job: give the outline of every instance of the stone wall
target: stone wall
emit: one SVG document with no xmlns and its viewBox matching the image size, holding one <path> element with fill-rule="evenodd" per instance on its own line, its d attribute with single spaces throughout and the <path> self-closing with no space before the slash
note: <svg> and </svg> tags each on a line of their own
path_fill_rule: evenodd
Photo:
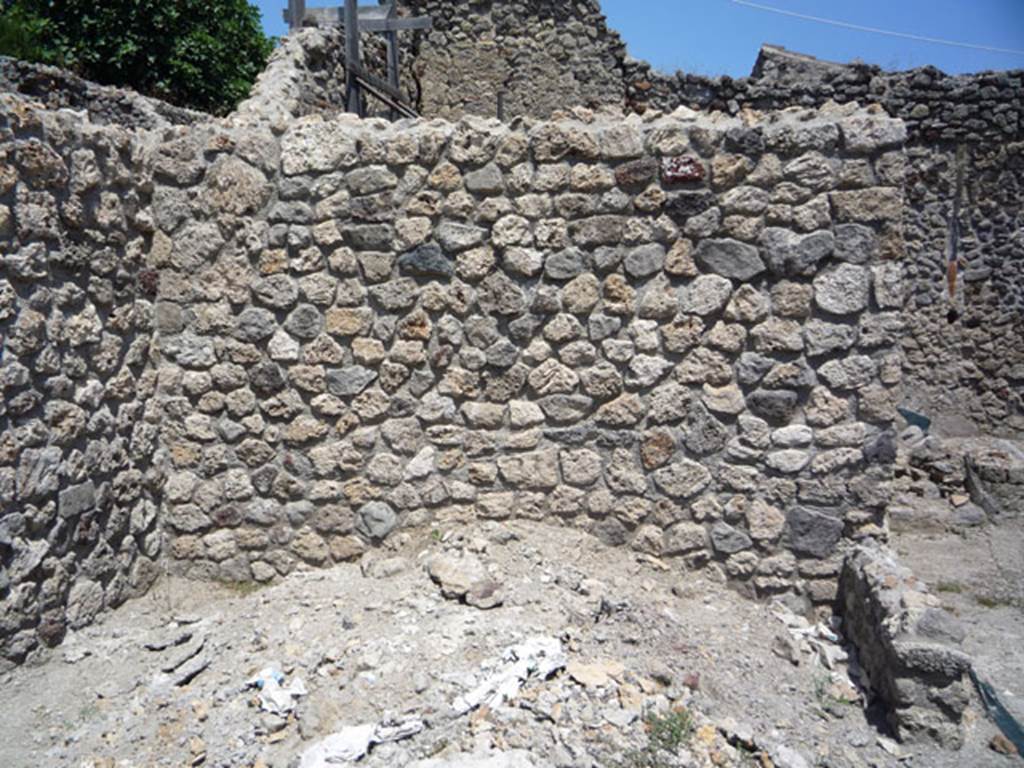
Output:
<svg viewBox="0 0 1024 768">
<path fill-rule="evenodd" d="M 520 115 L 547 117 L 567 106 L 623 106 L 626 88 L 620 71 L 626 48 L 614 31 L 610 30 L 596 0 L 578 0 L 572 3 L 531 0 L 459 2 L 448 0 L 402 0 L 401 5 L 410 15 L 430 15 L 435 25 L 431 31 L 403 38 L 403 54 L 411 60 L 421 114 L 453 118 L 466 114 L 497 116 L 499 93 L 504 97 L 504 119 Z"/>
<path fill-rule="evenodd" d="M 941 601 L 885 548 L 876 546 L 860 546 L 850 552 L 844 563 L 840 585 L 839 610 L 844 620 L 844 632 L 857 649 L 859 662 L 886 711 L 888 724 L 901 741 L 918 742 L 932 739 L 949 748 L 959 749 L 963 743 L 962 719 L 970 697 L 970 686 L 967 677 L 971 665 L 970 658 L 959 648 L 966 634 L 959 621 L 942 608 Z"/>
<path fill-rule="evenodd" d="M 792 105 L 819 106 L 829 101 L 880 104 L 888 114 L 904 119 L 908 132 L 907 204 L 904 222 L 907 251 L 908 300 L 904 312 L 908 406 L 927 413 L 943 431 L 955 434 L 975 432 L 1012 436 L 1024 434 L 1024 218 L 1024 71 L 948 76 L 932 67 L 904 72 L 886 72 L 874 66 L 832 64 L 766 45 L 750 78 L 709 78 L 687 74 L 661 75 L 642 62 L 630 62 L 625 68 L 629 103 L 634 109 L 687 107 L 736 113 L 743 109 L 773 110 Z M 963 263 L 955 301 L 948 300 L 946 261 L 952 248 Z"/>
<path fill-rule="evenodd" d="M 905 222 L 908 281 L 904 343 L 910 397 L 905 405 L 928 414 L 942 432 L 956 434 L 980 432 L 1010 436 L 1024 435 L 1024 276 L 1021 258 L 1024 196 L 1022 71 L 949 77 L 931 66 L 906 72 L 886 72 L 875 66 L 834 64 L 765 45 L 749 78 L 707 77 L 683 73 L 663 74 L 632 58 L 593 0 L 568 4 L 537 0 L 501 3 L 442 0 L 403 0 L 403 13 L 431 15 L 436 26 L 428 33 L 403 34 L 403 81 L 422 114 L 454 119 L 466 114 L 494 116 L 502 93 L 506 118 L 522 115 L 548 117 L 567 107 L 608 105 L 639 112 L 655 108 L 669 113 L 678 106 L 736 114 L 745 109 L 772 111 L 792 106 L 818 107 L 828 102 L 878 104 L 907 124 L 911 168 L 907 175 Z M 955 301 L 947 297 L 946 262 L 953 247 L 963 263 Z"/>
<path fill-rule="evenodd" d="M 159 227 L 161 285 L 157 309 L 164 444 L 170 464 L 162 517 L 174 568 L 197 578 L 268 580 L 304 562 L 319 565 L 355 557 L 397 528 L 478 517 L 559 520 L 652 555 L 683 558 L 691 567 L 716 561 L 728 576 L 760 595 L 797 586 L 819 601 L 832 598 L 845 541 L 880 533 L 893 406 L 899 399 L 903 126 L 881 115 L 847 109 L 771 116 L 755 122 L 683 112 L 654 120 L 576 114 L 572 120 L 511 126 L 480 119 L 403 123 L 312 116 L 295 121 L 280 139 L 231 126 L 192 132 L 168 153 L 184 164 L 172 181 L 189 214 Z"/>
<path fill-rule="evenodd" d="M 145 590 L 156 576 L 160 544 L 155 493 L 160 483 L 151 463 L 156 449 L 155 372 L 149 361 L 151 302 L 157 287 L 156 275 L 142 269 L 152 228 L 138 144 L 132 134 L 122 128 L 95 126 L 73 112 L 50 112 L 8 94 L 0 97 L 0 342 L 0 633 L 0 663 L 21 661 L 42 645 L 58 644 L 67 629 L 87 625 L 99 612 Z"/>
<path fill-rule="evenodd" d="M 55 67 L 37 64 L 0 56 L 0 92 L 16 93 L 49 109 L 67 108 L 86 112 L 91 122 L 103 125 L 118 125 L 135 129 L 154 129 L 171 125 L 188 125 L 210 119 L 209 115 L 169 104 L 156 99 L 148 98 L 130 90 L 100 85 Z"/>
<path fill-rule="evenodd" d="M 483 516 L 559 519 L 641 552 L 715 566 L 754 595 L 794 588 L 819 601 L 834 598 L 842 552 L 852 540 L 882 534 L 894 407 L 901 402 L 947 408 L 950 424 L 1020 430 L 1020 149 L 1016 75 L 997 76 L 970 98 L 936 75 L 934 104 L 955 91 L 969 110 L 947 137 L 931 111 L 911 116 L 909 150 L 903 122 L 852 105 L 760 114 L 741 109 L 739 80 L 706 85 L 703 106 L 722 106 L 733 115 L 642 109 L 637 93 L 656 105 L 659 83 L 644 85 L 590 1 L 573 6 L 476 4 L 468 17 L 451 4 L 410 4 L 406 11 L 432 13 L 438 29 L 410 39 L 411 95 L 434 112 L 492 111 L 491 97 L 504 91 L 508 115 L 630 98 L 639 116 L 567 110 L 553 120 L 361 121 L 341 113 L 340 40 L 337 31 L 306 29 L 284 42 L 249 99 L 229 118 L 171 127 L 174 118 L 106 88 L 93 104 L 39 90 L 31 100 L 7 94 L 0 105 L 0 383 L 4 392 L 0 423 L 0 656 L 17 662 L 152 582 L 159 556 L 195 578 L 268 580 L 302 563 L 323 564 L 355 557 L 398 527 Z M 849 79 L 848 99 L 863 97 L 852 69 L 783 57 L 788 72 L 832 70 L 829 92 L 806 73 L 779 102 L 822 103 Z M 947 324 L 940 271 L 952 241 L 965 257 L 960 320 Z M 782 66 L 763 58 L 757 75 L 782 90 Z M 87 113 L 43 109 L 68 104 Z"/>
<path fill-rule="evenodd" d="M 257 79 L 249 98 L 240 104 L 235 114 L 239 116 L 250 116 L 259 121 L 268 121 L 276 130 L 284 130 L 290 120 L 310 114 L 335 112 L 344 109 L 345 87 L 343 34 L 337 29 L 306 28 L 295 32 L 284 38 L 272 53 L 267 66 Z"/>
</svg>

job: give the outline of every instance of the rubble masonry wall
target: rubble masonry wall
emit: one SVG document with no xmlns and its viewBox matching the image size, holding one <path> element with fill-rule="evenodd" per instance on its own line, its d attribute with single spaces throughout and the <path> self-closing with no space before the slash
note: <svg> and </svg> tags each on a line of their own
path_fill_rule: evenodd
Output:
<svg viewBox="0 0 1024 768">
<path fill-rule="evenodd" d="M 750 78 L 710 78 L 680 73 L 671 77 L 653 71 L 641 61 L 625 67 L 632 108 L 673 109 L 681 104 L 695 109 L 719 109 L 732 113 L 747 108 L 774 110 L 793 105 L 819 106 L 827 102 L 877 104 L 906 123 L 908 162 L 904 227 L 908 258 L 904 345 L 908 405 L 929 415 L 946 434 L 1024 435 L 1024 116 L 1024 71 L 948 76 L 933 67 L 890 73 L 869 65 L 837 65 L 766 45 Z M 952 304 L 947 295 L 946 264 L 951 254 L 961 261 L 958 291 Z"/>
<path fill-rule="evenodd" d="M 496 3 L 465 0 L 402 0 L 410 14 L 431 14 L 433 30 L 403 37 L 405 59 L 410 62 L 402 81 L 416 83 L 412 95 L 424 114 L 455 119 L 464 114 L 496 115 L 499 92 L 504 95 L 505 119 L 518 115 L 548 117 L 569 106 L 612 106 L 638 112 L 654 109 L 670 112 L 678 106 L 736 114 L 745 109 L 773 111 L 793 106 L 819 107 L 827 102 L 877 104 L 907 124 L 910 165 L 906 178 L 905 236 L 908 255 L 904 345 L 909 406 L 927 413 L 945 433 L 980 433 L 1014 437 L 1024 433 L 1024 198 L 1024 71 L 948 76 L 931 66 L 904 72 L 886 72 L 875 66 L 833 64 L 765 45 L 750 78 L 710 77 L 689 73 L 665 74 L 628 55 L 624 44 L 594 1 L 568 3 L 534 0 Z M 945 264 L 953 248 L 964 264 L 954 305 L 959 316 L 950 323 Z"/>
<path fill-rule="evenodd" d="M 303 563 L 322 565 L 354 558 L 396 529 L 482 517 L 560 520 L 619 545 L 701 566 L 712 561 L 754 594 L 798 587 L 817 600 L 833 599 L 843 550 L 850 540 L 881 533 L 889 428 L 900 393 L 899 309 L 902 305 L 902 123 L 850 108 L 767 116 L 756 122 L 685 112 L 652 120 L 577 113 L 572 120 L 507 124 L 479 119 L 403 123 L 311 116 L 293 122 L 279 139 L 264 127 L 202 126 L 154 150 L 164 179 L 154 192 L 151 266 L 162 276 L 156 310 L 163 448 L 168 468 L 162 514 L 170 568 L 200 579 L 269 580 Z"/>
<path fill-rule="evenodd" d="M 47 112 L 8 94 L 0 97 L 0 511 L 0 664 L 20 661 L 41 646 L 59 643 L 67 629 L 89 624 L 98 613 L 144 591 L 156 577 L 161 538 L 157 526 L 159 476 L 153 465 L 158 433 L 155 392 L 156 376 L 150 357 L 151 305 L 157 289 L 157 275 L 144 269 L 153 223 L 148 215 L 149 197 L 134 136 L 124 128 L 97 126 L 70 112 Z"/>
</svg>

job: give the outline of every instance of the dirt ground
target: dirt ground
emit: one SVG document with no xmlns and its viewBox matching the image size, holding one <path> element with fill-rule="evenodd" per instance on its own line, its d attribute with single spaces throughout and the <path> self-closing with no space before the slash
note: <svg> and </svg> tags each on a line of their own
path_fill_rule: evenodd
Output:
<svg viewBox="0 0 1024 768">
<path fill-rule="evenodd" d="M 968 712 L 966 746 L 959 752 L 898 746 L 869 723 L 861 706 L 835 694 L 842 667 L 832 677 L 814 654 L 796 653 L 796 664 L 779 657 L 779 638 L 787 636 L 780 606 L 748 601 L 702 573 L 688 574 L 644 555 L 609 547 L 580 532 L 524 524 L 481 524 L 457 535 L 443 529 L 406 534 L 362 564 L 297 573 L 258 591 L 164 579 L 153 591 L 70 638 L 43 665 L 20 668 L 0 679 L 0 764 L 3 768 L 176 766 L 295 767 L 304 750 L 345 727 L 369 722 L 423 728 L 400 742 L 376 744 L 360 766 L 547 766 L 647 768 L 666 766 L 908 766 L 931 768 L 1015 765 L 987 748 L 995 729 L 974 703 Z M 941 593 L 971 628 L 969 648 L 1009 702 L 1021 702 L 1021 607 L 978 603 L 997 572 L 1020 588 L 1021 539 L 980 533 L 969 545 L 989 566 L 966 572 L 967 558 L 952 557 L 941 539 L 901 538 L 909 563 L 964 588 Z M 458 714 L 452 704 L 501 668 L 504 649 L 540 636 L 558 641 L 570 666 L 543 680 L 533 676 L 506 702 Z M 489 611 L 443 597 L 423 565 L 439 553 L 458 553 L 486 562 L 505 600 Z M 262 710 L 249 678 L 275 664 L 290 687 L 299 678 L 307 691 L 283 716 Z M 492 755 L 491 762 L 457 762 L 465 755 Z M 981 555 L 1006 547 L 1004 559 Z"/>
</svg>

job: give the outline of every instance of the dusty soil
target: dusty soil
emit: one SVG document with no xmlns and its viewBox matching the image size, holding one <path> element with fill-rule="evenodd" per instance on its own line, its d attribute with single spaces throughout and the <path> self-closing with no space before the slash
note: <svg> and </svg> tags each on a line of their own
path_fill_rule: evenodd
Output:
<svg viewBox="0 0 1024 768">
<path fill-rule="evenodd" d="M 18 669 L 0 679 L 0 763 L 4 768 L 174 766 L 295 766 L 304 750 L 343 727 L 364 723 L 421 721 L 424 730 L 400 742 L 376 745 L 360 766 L 455 765 L 455 756 L 490 751 L 508 762 L 462 764 L 648 768 L 659 766 L 768 766 L 802 766 L 918 766 L 922 768 L 1013 765 L 1013 761 L 987 749 L 995 729 L 973 703 L 967 722 L 967 743 L 960 753 L 893 745 L 869 721 L 860 705 L 835 697 L 834 680 L 813 654 L 798 653 L 796 665 L 773 651 L 787 632 L 775 606 L 742 598 L 704 573 L 687 574 L 649 557 L 606 547 L 580 532 L 534 525 L 459 525 L 459 536 L 443 529 L 404 535 L 362 564 L 300 572 L 258 591 L 165 579 L 150 593 L 68 639 L 43 665 Z M 508 703 L 456 715 L 451 704 L 499 667 L 503 649 L 538 635 L 559 640 L 571 667 L 545 680 L 530 678 Z M 443 596 L 422 565 L 434 554 L 462 549 L 486 562 L 505 596 L 503 605 L 486 611 Z M 966 592 L 944 594 L 969 623 L 977 617 L 971 651 L 983 650 L 988 626 L 1008 634 L 994 645 L 1021 644 L 1020 608 L 975 608 Z M 278 665 L 289 685 L 300 678 L 308 691 L 285 717 L 264 712 L 248 679 L 270 664 Z M 907 539 L 908 559 L 925 573 L 927 540 Z M 1011 677 L 1000 674 L 998 688 L 1021 695 L 1021 667 Z M 668 721 L 678 727 L 667 741 L 657 725 Z"/>
</svg>

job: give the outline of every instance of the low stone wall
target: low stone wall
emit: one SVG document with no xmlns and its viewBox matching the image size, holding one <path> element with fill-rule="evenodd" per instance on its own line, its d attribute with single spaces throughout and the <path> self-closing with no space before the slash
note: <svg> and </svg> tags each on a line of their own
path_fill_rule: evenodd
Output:
<svg viewBox="0 0 1024 768">
<path fill-rule="evenodd" d="M 16 93 L 48 109 L 72 109 L 87 112 L 89 122 L 100 125 L 118 125 L 131 129 L 154 129 L 172 125 L 188 125 L 211 119 L 207 114 L 175 106 L 159 100 L 145 97 L 131 90 L 105 86 L 85 80 L 59 68 L 26 62 L 0 55 L 0 92 Z"/>
<path fill-rule="evenodd" d="M 880 697 L 888 712 L 888 722 L 900 739 L 912 742 L 930 738 L 949 748 L 959 748 L 963 742 L 962 719 L 970 694 L 967 676 L 971 659 L 958 649 L 964 638 L 964 630 L 955 619 L 942 609 L 940 601 L 884 548 L 876 546 L 861 546 L 850 552 L 845 561 L 840 584 L 839 606 L 843 617 L 845 634 L 857 649 L 859 662 L 869 676 L 871 689 Z"/>
<path fill-rule="evenodd" d="M 852 538 L 879 535 L 891 444 L 886 434 L 899 399 L 903 126 L 881 115 L 849 109 L 775 114 L 756 122 L 684 112 L 655 120 L 596 117 L 583 110 L 571 120 L 510 126 L 491 121 L 397 123 L 309 117 L 294 122 L 280 139 L 231 125 L 192 132 L 157 151 L 181 164 L 168 181 L 183 214 L 159 225 L 149 263 L 161 275 L 157 315 L 164 445 L 170 464 L 162 515 L 175 568 L 197 578 L 270 580 L 303 561 L 317 565 L 354 558 L 398 527 L 474 517 L 556 519 L 656 556 L 680 556 L 693 567 L 711 562 L 758 595 L 797 587 L 819 601 L 833 598 L 843 548 Z M 163 222 L 165 203 L 154 199 L 154 219 Z"/>
<path fill-rule="evenodd" d="M 296 31 L 284 38 L 272 53 L 267 66 L 257 79 L 249 97 L 238 106 L 235 114 L 240 117 L 249 116 L 255 120 L 268 122 L 278 130 L 284 130 L 289 121 L 313 113 L 328 113 L 344 109 L 345 87 L 343 35 L 338 29 L 308 28 Z"/>
<path fill-rule="evenodd" d="M 67 629 L 89 624 L 99 612 L 145 590 L 156 576 L 160 543 L 154 494 L 160 483 L 151 463 L 157 447 L 154 394 L 157 377 L 150 363 L 151 303 L 157 289 L 157 276 L 142 269 L 154 223 L 147 214 L 145 176 L 134 135 L 121 128 L 95 126 L 73 112 L 50 112 L 6 94 L 0 97 L 0 392 L 0 664 L 19 662 L 42 645 L 58 644 Z"/>
<path fill-rule="evenodd" d="M 666 74 L 653 69 L 647 62 L 632 60 L 625 65 L 628 97 L 633 108 L 671 110 L 679 106 L 736 113 L 741 109 L 776 110 L 790 106 L 817 107 L 830 100 L 837 102 L 879 103 L 891 116 L 904 120 L 911 144 L 969 143 L 1018 140 L 1022 130 L 1022 70 L 950 76 L 933 67 L 890 73 L 874 65 L 833 63 L 765 44 L 749 78 L 711 77 L 684 73 Z"/>
</svg>

